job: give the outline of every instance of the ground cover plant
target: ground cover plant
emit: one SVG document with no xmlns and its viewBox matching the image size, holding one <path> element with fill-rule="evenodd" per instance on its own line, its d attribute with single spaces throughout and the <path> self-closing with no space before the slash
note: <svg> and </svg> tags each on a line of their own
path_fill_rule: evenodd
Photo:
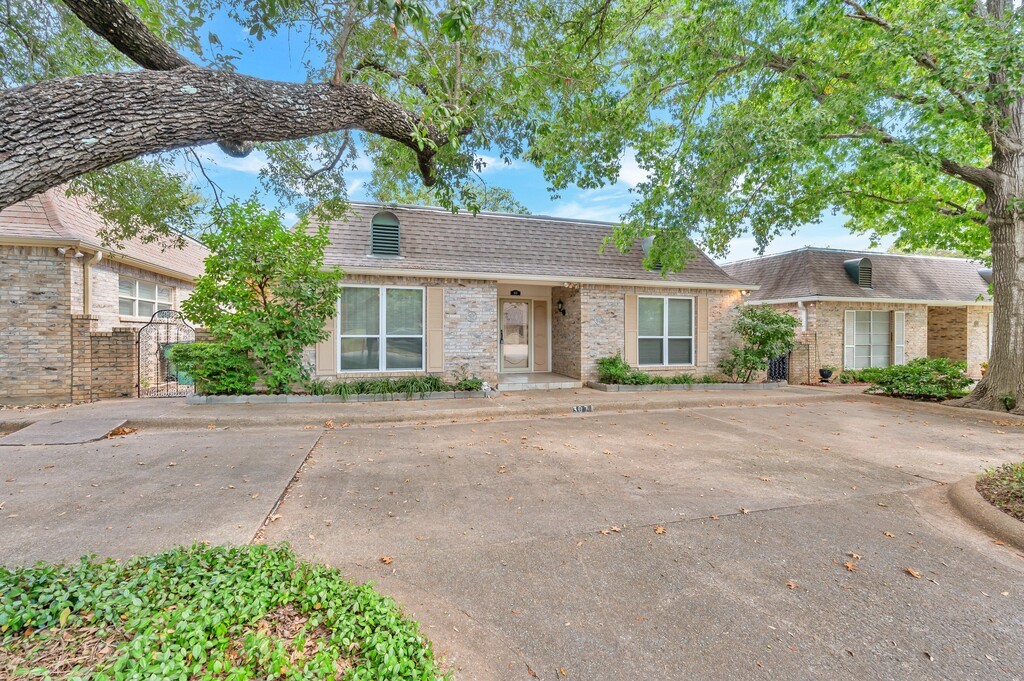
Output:
<svg viewBox="0 0 1024 681">
<path fill-rule="evenodd" d="M 962 397 L 968 394 L 968 389 L 973 383 L 972 379 L 966 375 L 966 362 L 952 360 L 945 358 L 916 358 L 904 364 L 862 371 L 861 375 L 872 384 L 868 392 L 906 398 L 940 400 Z"/>
<path fill-rule="evenodd" d="M 1018 520 L 1024 521 L 1024 462 L 1004 464 L 998 467 L 987 469 L 984 475 L 978 480 L 977 487 L 980 494 L 993 505 Z"/>
<path fill-rule="evenodd" d="M 419 632 L 417 623 L 403 615 L 394 601 L 377 593 L 370 585 L 357 585 L 345 579 L 334 568 L 301 562 L 287 546 L 210 547 L 197 545 L 150 556 L 134 557 L 122 563 L 82 561 L 66 565 L 39 564 L 31 568 L 0 569 L 0 678 L 156 679 L 245 678 L 338 679 L 352 680 L 446 678 L 435 662 L 430 642 Z"/>
<path fill-rule="evenodd" d="M 483 379 L 466 376 L 460 377 L 453 382 L 449 382 L 437 376 L 427 375 L 396 378 L 381 378 L 361 380 L 337 381 L 314 380 L 308 383 L 308 393 L 315 395 L 336 395 L 346 397 L 353 395 L 405 395 L 409 397 L 434 392 L 469 392 L 483 390 Z"/>
</svg>

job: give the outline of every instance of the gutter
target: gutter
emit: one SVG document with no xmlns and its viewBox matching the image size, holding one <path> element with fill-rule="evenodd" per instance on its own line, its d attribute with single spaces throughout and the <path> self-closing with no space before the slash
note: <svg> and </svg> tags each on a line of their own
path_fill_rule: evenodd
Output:
<svg viewBox="0 0 1024 681">
<path fill-rule="evenodd" d="M 993 301 L 987 300 L 960 301 L 912 299 L 843 297 L 835 296 L 806 296 L 808 297 L 759 300 L 748 300 L 744 303 L 750 305 L 767 304 L 771 305 L 778 304 L 795 304 L 799 307 L 808 302 L 831 302 L 896 304 L 915 305 L 924 305 L 938 307 L 993 306 Z"/>
<path fill-rule="evenodd" d="M 555 285 L 560 285 L 566 282 L 595 285 L 706 289 L 711 290 L 739 290 L 748 291 L 759 290 L 759 286 L 738 283 L 728 284 L 697 282 L 656 280 L 641 280 L 617 278 L 585 277 L 542 275 L 527 275 L 487 272 L 466 272 L 446 270 L 427 270 L 419 269 L 346 267 L 338 265 L 346 274 L 378 276 L 413 277 L 426 277 L 448 279 L 468 279 L 505 282 L 532 282 Z"/>
<path fill-rule="evenodd" d="M 168 268 L 125 255 L 109 249 L 104 249 L 91 244 L 84 244 L 81 240 L 32 237 L 6 237 L 0 236 L 0 246 L 29 246 L 55 248 L 71 248 L 81 251 L 104 251 L 109 260 L 122 262 L 146 271 L 164 275 L 181 281 L 194 282 L 198 275 L 189 274 Z"/>
</svg>

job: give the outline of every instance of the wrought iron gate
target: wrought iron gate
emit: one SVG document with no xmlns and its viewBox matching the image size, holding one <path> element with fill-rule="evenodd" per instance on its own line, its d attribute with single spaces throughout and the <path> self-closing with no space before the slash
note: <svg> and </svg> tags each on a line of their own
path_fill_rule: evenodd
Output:
<svg viewBox="0 0 1024 681">
<path fill-rule="evenodd" d="M 767 380 L 770 382 L 789 381 L 789 374 L 790 352 L 770 360 L 767 373 Z"/>
<path fill-rule="evenodd" d="M 194 393 L 192 378 L 186 373 L 177 369 L 170 358 L 170 348 L 179 343 L 191 343 L 195 341 L 195 329 L 186 322 L 180 312 L 173 310 L 161 310 L 153 314 L 150 321 L 139 330 L 137 338 L 137 355 L 138 359 L 137 388 L 139 397 L 177 397 L 190 395 Z"/>
</svg>

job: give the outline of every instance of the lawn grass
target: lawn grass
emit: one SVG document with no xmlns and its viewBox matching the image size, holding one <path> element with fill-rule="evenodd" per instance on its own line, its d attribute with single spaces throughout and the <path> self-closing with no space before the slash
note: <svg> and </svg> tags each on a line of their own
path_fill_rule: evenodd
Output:
<svg viewBox="0 0 1024 681">
<path fill-rule="evenodd" d="M 77 563 L 11 569 L 0 567 L 0 678 L 165 679 L 446 679 L 435 660 L 430 642 L 419 632 L 417 623 L 403 615 L 393 600 L 376 592 L 371 585 L 355 585 L 330 567 L 300 561 L 287 546 L 208 547 L 199 545 L 124 561 L 95 562 L 85 558 Z"/>
<path fill-rule="evenodd" d="M 977 483 L 977 488 L 980 494 L 993 505 L 1016 519 L 1024 521 L 1024 462 L 1007 464 L 987 470 Z"/>
</svg>

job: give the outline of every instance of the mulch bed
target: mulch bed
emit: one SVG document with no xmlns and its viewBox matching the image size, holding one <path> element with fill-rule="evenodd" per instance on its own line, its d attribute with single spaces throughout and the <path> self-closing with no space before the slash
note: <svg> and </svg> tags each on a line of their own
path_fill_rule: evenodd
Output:
<svg viewBox="0 0 1024 681">
<path fill-rule="evenodd" d="M 977 489 L 981 496 L 998 509 L 1020 521 L 1024 522 L 1024 494 L 1014 490 L 997 477 L 992 475 L 986 475 L 977 482 Z"/>
</svg>

